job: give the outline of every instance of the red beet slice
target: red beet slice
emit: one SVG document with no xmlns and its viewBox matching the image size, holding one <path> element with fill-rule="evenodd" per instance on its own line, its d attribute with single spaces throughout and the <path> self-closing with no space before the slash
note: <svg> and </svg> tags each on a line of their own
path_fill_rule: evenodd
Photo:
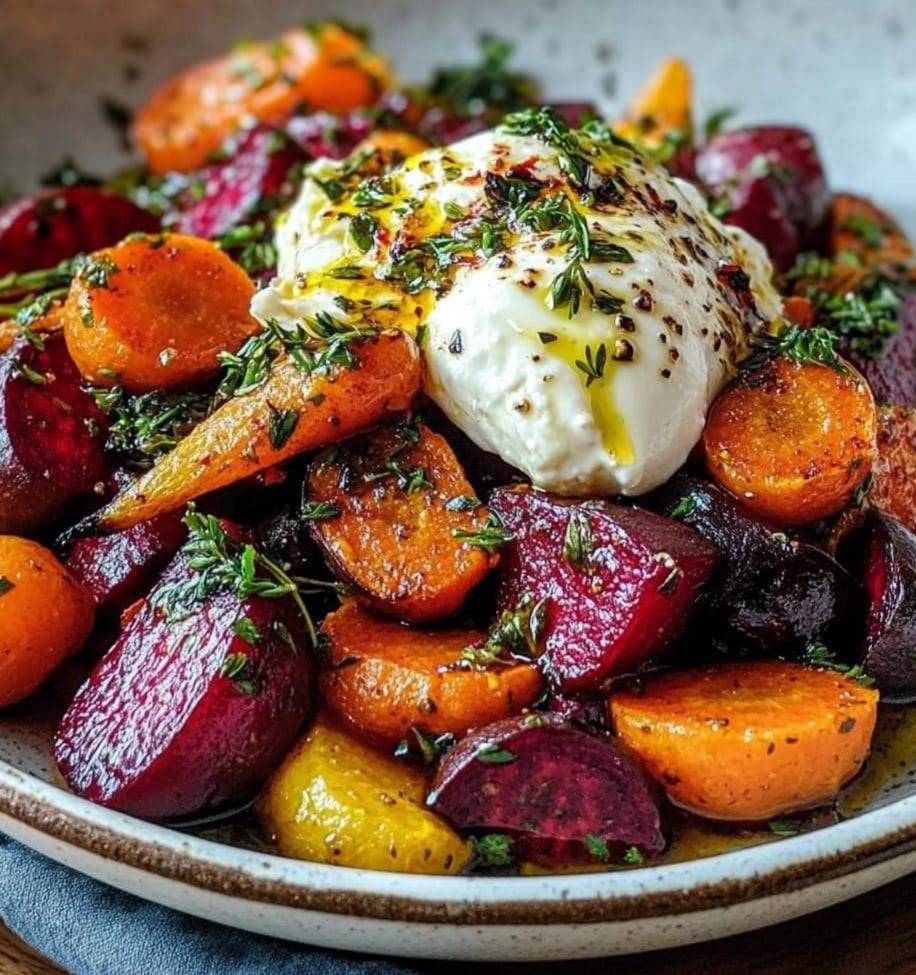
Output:
<svg viewBox="0 0 916 975">
<path fill-rule="evenodd" d="M 727 221 L 746 229 L 765 244 L 778 267 L 784 269 L 791 265 L 798 250 L 814 245 L 829 208 L 830 194 L 816 146 L 810 134 L 801 129 L 781 126 L 763 126 L 725 131 L 697 151 L 695 162 L 697 176 L 712 196 L 724 196 L 731 206 Z"/>
<path fill-rule="evenodd" d="M 895 519 L 878 512 L 870 512 L 868 520 L 863 579 L 869 602 L 864 646 L 861 658 L 865 672 L 874 679 L 885 700 L 908 702 L 916 700 L 916 594 L 916 536 Z"/>
<path fill-rule="evenodd" d="M 144 597 L 155 582 L 159 573 L 171 560 L 183 543 L 187 533 L 180 512 L 171 512 L 143 522 L 127 530 L 110 535 L 80 538 L 72 546 L 65 562 L 72 575 L 84 584 L 95 597 L 100 608 L 116 614 L 137 599 Z"/>
<path fill-rule="evenodd" d="M 708 576 L 719 562 L 718 549 L 688 527 L 653 513 L 599 501 L 575 501 L 522 487 L 498 489 L 490 498 L 490 507 L 514 536 L 503 552 L 499 598 L 501 610 L 515 608 L 526 594 L 546 602 L 543 633 L 547 667 L 563 690 L 597 690 L 603 679 L 632 671 L 663 650 L 680 634 Z"/>
<path fill-rule="evenodd" d="M 623 852 L 632 846 L 649 855 L 664 849 L 658 809 L 645 779 L 611 738 L 583 732 L 557 714 L 532 713 L 526 716 L 510 718 L 474 731 L 444 756 L 426 802 L 459 830 L 508 833 L 515 839 L 515 848 L 523 858 L 548 863 L 593 859 L 607 850 L 607 860 L 620 862 Z"/>
<path fill-rule="evenodd" d="M 158 219 L 117 194 L 94 187 L 72 187 L 53 190 L 20 200 L 0 211 L 0 276 L 13 271 L 22 272 L 51 267 L 80 253 L 93 251 L 116 243 L 131 232 L 154 232 L 160 228 Z"/>
<path fill-rule="evenodd" d="M 107 476 L 108 465 L 103 449 L 107 419 L 90 395 L 83 391 L 80 376 L 67 351 L 62 333 L 48 333 L 41 339 L 42 349 L 21 338 L 0 359 L 0 533 L 23 533 L 37 529 L 55 516 L 67 501 L 92 492 Z"/>
<path fill-rule="evenodd" d="M 295 741 L 310 706 L 310 669 L 303 632 L 285 600 L 246 599 L 223 593 L 208 597 L 194 614 L 182 619 L 166 619 L 150 599 L 130 620 L 117 642 L 96 666 L 63 717 L 54 740 L 54 756 L 62 774 L 75 793 L 94 802 L 144 818 L 164 820 L 187 817 L 243 800 L 259 787 Z M 194 573 L 179 554 L 157 588 L 182 581 Z M 286 640 L 291 633 L 295 649 Z"/>
<path fill-rule="evenodd" d="M 878 402 L 897 406 L 916 407 L 916 293 L 909 293 L 903 297 L 898 313 L 899 330 L 889 341 L 882 357 L 876 360 L 852 354 L 853 361 L 868 381 Z"/>
<path fill-rule="evenodd" d="M 177 201 L 177 212 L 165 221 L 178 232 L 208 238 L 215 238 L 251 217 L 256 210 L 281 207 L 292 198 L 298 187 L 297 169 L 309 156 L 282 131 L 263 125 L 239 132 L 221 151 L 222 159 L 189 177 L 190 184 L 196 191 L 183 194 Z"/>
<path fill-rule="evenodd" d="M 650 506 L 689 525 L 717 547 L 724 557 L 702 600 L 697 622 L 705 631 L 705 643 L 727 656 L 776 656 L 802 659 L 811 644 L 824 643 L 834 649 L 849 641 L 846 624 L 849 614 L 860 607 L 861 593 L 854 579 L 830 555 L 811 545 L 789 540 L 786 535 L 746 510 L 728 491 L 711 482 L 680 474 L 648 499 Z"/>
<path fill-rule="evenodd" d="M 285 132 L 305 151 L 309 159 L 324 158 L 340 159 L 349 155 L 362 140 L 372 132 L 376 124 L 374 118 L 362 110 L 342 115 L 336 115 L 324 112 L 293 116 L 284 123 Z"/>
</svg>

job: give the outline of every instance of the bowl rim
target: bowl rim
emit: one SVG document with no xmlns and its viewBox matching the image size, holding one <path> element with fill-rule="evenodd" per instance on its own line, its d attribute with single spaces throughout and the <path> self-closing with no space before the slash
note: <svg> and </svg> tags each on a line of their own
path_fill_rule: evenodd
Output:
<svg viewBox="0 0 916 975">
<path fill-rule="evenodd" d="M 359 918 L 416 923 L 466 925 L 530 925 L 617 922 L 666 917 L 733 906 L 770 896 L 794 892 L 845 876 L 916 849 L 916 794 L 851 818 L 798 836 L 694 860 L 630 870 L 520 877 L 431 876 L 370 870 L 298 860 L 241 849 L 131 817 L 89 802 L 0 760 L 0 813 L 63 844 L 169 881 L 255 903 Z"/>
</svg>

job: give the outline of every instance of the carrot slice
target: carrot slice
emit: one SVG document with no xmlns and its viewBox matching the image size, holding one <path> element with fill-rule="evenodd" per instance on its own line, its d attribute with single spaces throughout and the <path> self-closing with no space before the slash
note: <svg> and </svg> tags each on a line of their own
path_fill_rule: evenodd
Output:
<svg viewBox="0 0 916 975">
<path fill-rule="evenodd" d="M 839 370 L 814 362 L 799 364 L 780 356 L 758 370 L 748 371 L 725 390 L 712 407 L 702 439 L 708 466 L 713 476 L 753 511 L 782 525 L 804 524 L 836 513 L 846 507 L 870 471 L 876 452 L 877 415 L 873 396 L 864 378 L 847 363 Z"/>
<path fill-rule="evenodd" d="M 234 352 L 260 327 L 248 310 L 255 288 L 248 275 L 215 244 L 197 237 L 179 235 L 131 237 L 121 243 L 93 254 L 87 267 L 72 280 L 62 317 L 68 350 L 82 375 L 97 385 L 112 386 L 116 384 L 137 393 L 196 384 L 214 377 L 219 369 L 218 354 L 222 351 Z"/>
<path fill-rule="evenodd" d="M 355 585 L 374 609 L 415 623 L 445 618 L 459 610 L 468 594 L 494 566 L 498 558 L 468 544 L 455 534 L 481 531 L 488 519 L 448 442 L 422 424 L 380 428 L 313 461 L 305 486 L 309 501 L 333 506 L 336 516 L 312 523 L 313 534 L 339 573 Z"/>
<path fill-rule="evenodd" d="M 676 133 L 682 135 L 688 142 L 692 140 L 692 79 L 689 65 L 681 59 L 668 59 L 662 63 L 624 114 L 623 118 L 614 126 L 615 132 L 639 145 L 654 147 L 660 144 L 666 137 Z"/>
<path fill-rule="evenodd" d="M 609 700 L 610 717 L 618 737 L 640 758 L 674 803 L 710 818 L 734 820 L 762 820 L 831 801 L 842 786 L 859 771 L 868 754 L 877 714 L 878 693 L 833 672 L 817 671 L 788 662 L 758 661 L 672 672 L 648 681 L 640 692 L 615 693 Z"/>
<path fill-rule="evenodd" d="M 406 628 L 393 621 L 377 618 L 350 601 L 326 618 L 321 631 L 327 642 L 329 665 L 320 677 L 323 699 L 358 736 L 388 747 L 411 737 L 412 730 L 433 736 L 449 733 L 460 737 L 471 728 L 486 725 L 519 712 L 537 699 L 542 689 L 542 677 L 536 666 L 524 662 L 491 669 L 458 666 L 463 649 L 484 643 L 485 633 L 459 630 L 422 631 Z"/>
<path fill-rule="evenodd" d="M 356 366 L 334 365 L 306 374 L 290 357 L 277 358 L 266 381 L 251 392 L 229 399 L 147 472 L 90 520 L 94 529 L 121 530 L 280 463 L 300 453 L 316 449 L 347 438 L 410 407 L 420 387 L 420 364 L 415 342 L 403 332 L 386 332 L 351 345 Z"/>
<path fill-rule="evenodd" d="M 916 532 L 916 410 L 903 407 L 889 406 L 879 409 L 878 456 L 872 468 L 873 477 L 867 497 L 870 503 L 901 521 L 911 531 Z"/>
<path fill-rule="evenodd" d="M 846 193 L 833 195 L 828 220 L 829 234 L 828 252 L 833 258 L 844 252 L 855 252 L 867 265 L 884 264 L 906 264 L 914 259 L 913 245 L 902 232 L 897 224 L 888 214 L 866 198 Z"/>
<path fill-rule="evenodd" d="M 289 115 L 301 104 L 315 110 L 342 112 L 371 104 L 392 81 L 384 60 L 366 50 L 361 38 L 337 25 L 328 22 L 309 29 L 294 29 L 271 42 L 243 43 L 227 54 L 193 66 L 161 86 L 136 116 L 133 136 L 154 174 L 201 168 L 229 135 L 247 121 L 276 119 Z"/>
<path fill-rule="evenodd" d="M 46 312 L 28 324 L 28 328 L 31 333 L 38 335 L 56 331 L 62 327 L 63 317 L 63 307 L 59 302 L 50 306 Z M 15 319 L 11 319 L 0 322 L 0 353 L 6 352 L 23 333 L 21 325 Z"/>
<path fill-rule="evenodd" d="M 783 300 L 783 311 L 787 320 L 797 326 L 806 328 L 815 325 L 817 313 L 813 303 L 809 298 L 797 295 L 790 295 Z"/>
<path fill-rule="evenodd" d="M 22 700 L 35 691 L 65 659 L 80 649 L 92 630 L 95 614 L 95 599 L 46 548 L 33 541 L 7 535 L 0 538 L 0 708 L 4 708 Z"/>
</svg>

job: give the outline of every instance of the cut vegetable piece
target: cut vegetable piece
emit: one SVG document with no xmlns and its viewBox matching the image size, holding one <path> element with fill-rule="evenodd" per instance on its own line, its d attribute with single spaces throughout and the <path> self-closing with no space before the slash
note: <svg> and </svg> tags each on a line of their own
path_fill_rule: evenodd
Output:
<svg viewBox="0 0 916 975">
<path fill-rule="evenodd" d="M 0 361 L 0 533 L 26 533 L 38 529 L 55 517 L 67 501 L 91 493 L 108 475 L 108 464 L 103 451 L 107 420 L 90 395 L 83 391 L 79 374 L 68 354 L 62 333 L 50 333 L 38 340 L 41 347 L 19 338 Z"/>
<path fill-rule="evenodd" d="M 617 735 L 642 761 L 673 802 L 704 817 L 726 820 L 760 821 L 832 801 L 841 787 L 859 771 L 868 754 L 877 714 L 878 694 L 832 671 L 816 671 L 792 663 L 760 661 L 672 672 L 646 680 L 638 692 L 613 693 L 608 707 Z"/>
<path fill-rule="evenodd" d="M 799 363 L 779 356 L 756 370 L 749 370 L 723 392 L 711 409 L 702 438 L 706 460 L 712 475 L 754 512 L 781 525 L 799 525 L 832 515 L 846 508 L 867 477 L 876 454 L 877 418 L 874 400 L 866 382 L 851 366 L 842 363 L 836 368 L 816 362 Z"/>
<path fill-rule="evenodd" d="M 897 310 L 897 330 L 887 343 L 880 358 L 875 359 L 860 355 L 853 355 L 853 360 L 868 382 L 877 401 L 883 404 L 916 408 L 916 336 L 916 293 L 909 293 L 903 297 Z"/>
<path fill-rule="evenodd" d="M 423 772 L 358 742 L 321 717 L 270 780 L 257 805 L 260 820 L 283 856 L 357 868 L 424 874 L 458 874 L 470 859 L 470 847 L 442 820 L 424 807 L 426 780 Z"/>
<path fill-rule="evenodd" d="M 613 127 L 617 133 L 639 145 L 656 147 L 668 136 L 678 136 L 687 144 L 692 142 L 693 129 L 692 118 L 692 80 L 689 65 L 680 59 L 668 59 L 662 63 L 626 112 L 623 119 Z"/>
<path fill-rule="evenodd" d="M 94 626 L 95 602 L 91 593 L 74 578 L 49 550 L 33 541 L 8 535 L 0 537 L 0 709 L 15 704 L 32 694 L 63 661 L 81 648 Z"/>
<path fill-rule="evenodd" d="M 897 519 L 910 531 L 916 531 L 916 410 L 900 407 L 883 407 L 879 409 L 878 446 L 878 456 L 872 468 L 872 478 L 867 497 L 874 506 Z"/>
<path fill-rule="evenodd" d="M 100 386 L 120 385 L 134 394 L 197 384 L 214 378 L 220 369 L 219 352 L 236 352 L 246 339 L 260 328 L 248 310 L 255 288 L 248 275 L 213 242 L 177 234 L 133 238 L 93 254 L 88 265 L 73 279 L 64 310 L 64 329 L 68 348 L 83 377 Z"/>
<path fill-rule="evenodd" d="M 230 134 L 252 119 L 266 121 L 287 117 L 301 104 L 313 109 L 340 112 L 374 103 L 390 79 L 384 60 L 366 50 L 360 38 L 335 24 L 327 23 L 308 29 L 291 29 L 272 42 L 245 42 L 229 54 L 192 66 L 160 87 L 136 116 L 133 133 L 136 141 L 153 172 L 186 171 L 202 167 Z"/>
<path fill-rule="evenodd" d="M 252 391 L 228 400 L 96 517 L 92 523 L 101 530 L 121 530 L 161 513 L 182 507 L 186 502 L 276 465 L 293 456 L 347 438 L 410 408 L 420 386 L 420 364 L 415 342 L 402 331 L 378 335 L 350 345 L 355 368 L 337 364 L 306 373 L 288 356 L 276 359 L 265 382 Z M 283 429 L 278 428 L 278 417 L 285 418 Z"/>
<path fill-rule="evenodd" d="M 305 512 L 320 506 L 332 516 L 310 521 L 313 535 L 340 576 L 357 587 L 363 599 L 374 608 L 412 623 L 446 618 L 459 610 L 470 592 L 496 564 L 497 556 L 462 540 L 485 529 L 488 517 L 447 441 L 420 423 L 381 427 L 312 461 L 305 488 Z"/>
<path fill-rule="evenodd" d="M 148 521 L 142 522 L 125 531 L 105 536 L 97 536 L 78 539 L 69 550 L 65 563 L 68 570 L 94 595 L 100 610 L 118 614 L 132 602 L 145 596 L 154 584 L 159 573 L 171 560 L 182 544 L 187 534 L 180 512 L 170 512 Z"/>
<path fill-rule="evenodd" d="M 25 330 L 15 318 L 0 322 L 0 353 L 5 353 L 11 348 L 17 339 L 23 337 L 27 332 L 32 335 L 41 337 L 50 332 L 56 332 L 62 328 L 62 320 L 63 308 L 61 303 L 51 303 L 46 312 L 29 321 Z"/>
<path fill-rule="evenodd" d="M 526 597 L 546 601 L 542 627 L 544 652 L 551 672 L 563 690 L 593 690 L 606 678 L 633 670 L 660 653 L 679 635 L 706 580 L 719 561 L 718 550 L 690 528 L 652 513 L 599 501 L 575 501 L 520 487 L 495 491 L 490 500 L 491 508 L 514 537 L 502 552 L 499 608 L 511 611 Z"/>
<path fill-rule="evenodd" d="M 210 595 L 186 617 L 169 617 L 155 602 L 166 586 L 185 583 L 198 575 L 179 554 L 148 601 L 131 617 L 119 639 L 93 670 L 62 719 L 54 740 L 54 757 L 63 776 L 75 793 L 99 804 L 145 818 L 163 820 L 195 815 L 245 799 L 264 781 L 296 739 L 310 705 L 308 644 L 298 617 L 287 599 L 240 598 L 225 592 Z"/>
<path fill-rule="evenodd" d="M 585 733 L 557 714 L 535 713 L 505 720 L 475 731 L 445 755 L 426 802 L 458 829 L 509 834 L 520 857 L 547 864 L 599 859 L 622 864 L 625 852 L 632 848 L 651 855 L 664 849 L 658 810 L 641 773 L 610 738 Z"/>
<path fill-rule="evenodd" d="M 864 646 L 861 658 L 866 673 L 873 678 L 885 699 L 906 702 L 916 700 L 916 579 L 916 536 L 895 519 L 873 511 L 868 517 L 863 578 L 869 601 Z"/>
<path fill-rule="evenodd" d="M 113 244 L 132 232 L 154 233 L 159 227 L 158 219 L 122 197 L 108 191 L 92 187 L 71 187 L 41 193 L 21 200 L 0 211 L 0 276 L 13 272 L 25 272 L 52 267 L 81 253 L 87 253 Z"/>
<path fill-rule="evenodd" d="M 912 245 L 893 218 L 867 198 L 847 193 L 837 193 L 832 196 L 829 214 L 828 254 L 834 258 L 851 252 L 858 255 L 866 266 L 893 265 L 905 265 L 913 262 L 915 255 Z"/>
<path fill-rule="evenodd" d="M 265 206 L 278 210 L 292 199 L 301 181 L 301 166 L 309 158 L 300 146 L 281 130 L 268 125 L 259 125 L 235 134 L 220 150 L 220 159 L 189 177 L 189 189 L 177 200 L 177 211 L 167 217 L 166 222 L 179 233 L 208 238 L 216 238 L 237 226 Z"/>
<path fill-rule="evenodd" d="M 415 630 L 373 616 L 351 601 L 325 619 L 321 631 L 326 641 L 329 664 L 321 676 L 322 699 L 359 737 L 390 747 L 419 733 L 435 738 L 447 734 L 461 736 L 471 729 L 509 716 L 532 704 L 541 693 L 543 681 L 539 670 L 532 663 L 514 662 L 508 654 L 502 663 L 489 668 L 474 666 L 465 650 L 484 645 L 486 634 L 463 630 Z"/>
<path fill-rule="evenodd" d="M 647 500 L 654 508 L 691 526 L 720 550 L 724 560 L 706 588 L 697 621 L 709 644 L 718 654 L 803 658 L 809 646 L 820 643 L 833 647 L 849 644 L 850 632 L 849 621 L 861 604 L 861 593 L 854 579 L 828 554 L 810 545 L 794 541 L 752 513 L 720 485 L 680 474 Z"/>
</svg>

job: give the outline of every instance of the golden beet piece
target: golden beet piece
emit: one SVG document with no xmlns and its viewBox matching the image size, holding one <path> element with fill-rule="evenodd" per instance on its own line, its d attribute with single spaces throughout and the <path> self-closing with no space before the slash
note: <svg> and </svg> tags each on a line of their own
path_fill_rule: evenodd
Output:
<svg viewBox="0 0 916 975">
<path fill-rule="evenodd" d="M 517 713 L 535 701 L 542 691 L 542 677 L 536 666 L 524 662 L 486 669 L 459 667 L 463 649 L 483 644 L 486 634 L 462 630 L 416 630 L 371 615 L 351 601 L 325 619 L 322 629 L 329 655 L 329 667 L 321 673 L 322 699 L 358 736 L 389 747 L 411 736 L 412 729 L 435 737 L 447 733 L 462 736 L 471 728 L 483 726 Z"/>
<path fill-rule="evenodd" d="M 787 662 L 757 661 L 677 671 L 647 679 L 640 692 L 611 694 L 609 705 L 612 724 L 621 741 L 640 758 L 674 803 L 708 818 L 730 820 L 758 821 L 832 801 L 841 787 L 859 771 L 868 754 L 877 714 L 878 694 L 832 671 L 818 671 Z"/>
<path fill-rule="evenodd" d="M 469 858 L 470 848 L 445 822 L 425 807 L 427 779 L 421 770 L 369 748 L 321 717 L 273 776 L 256 805 L 259 818 L 282 856 L 357 868 L 424 874 L 459 874 Z"/>
<path fill-rule="evenodd" d="M 734 494 L 752 511 L 781 525 L 803 524 L 843 511 L 868 475 L 876 454 L 877 413 L 872 393 L 864 378 L 847 362 L 839 369 L 813 362 L 800 364 L 780 356 L 757 370 L 749 370 L 723 392 L 711 409 L 702 440 L 708 467 L 715 479 Z"/>
<path fill-rule="evenodd" d="M 313 534 L 339 573 L 359 589 L 362 599 L 378 610 L 414 623 L 441 619 L 459 610 L 468 594 L 495 565 L 498 557 L 466 543 L 456 532 L 472 533 L 483 528 L 488 519 L 447 440 L 420 424 L 381 427 L 314 460 L 307 479 L 306 495 L 309 502 L 334 505 L 336 516 L 313 523 Z"/>
<path fill-rule="evenodd" d="M 0 536 L 0 709 L 17 703 L 32 694 L 63 661 L 81 648 L 93 627 L 96 603 L 90 592 L 75 579 L 49 550 L 35 542 L 14 536 Z"/>
</svg>

